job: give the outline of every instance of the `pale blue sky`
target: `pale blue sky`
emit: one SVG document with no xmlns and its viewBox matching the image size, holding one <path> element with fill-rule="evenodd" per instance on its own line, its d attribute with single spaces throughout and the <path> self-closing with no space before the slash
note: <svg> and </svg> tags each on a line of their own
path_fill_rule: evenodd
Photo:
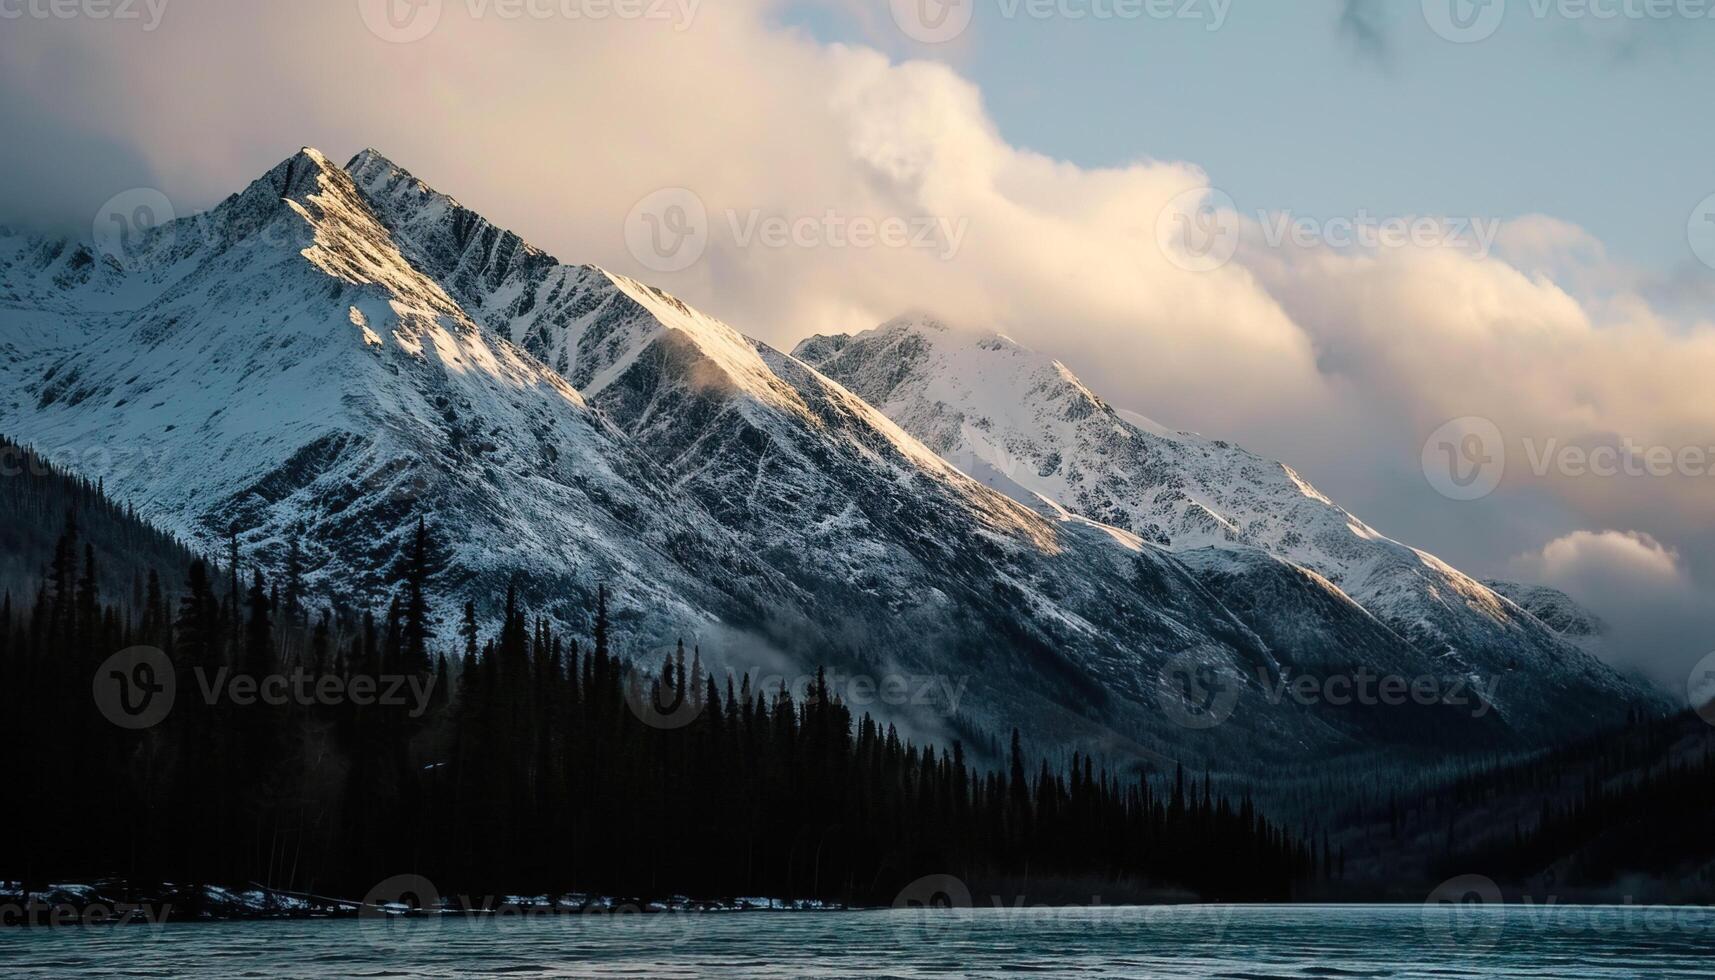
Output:
<svg viewBox="0 0 1715 980">
<path fill-rule="evenodd" d="M 1189 0 L 1202 19 L 1067 20 L 1003 15 L 1011 0 L 977 0 L 969 30 L 948 45 L 918 45 L 897 32 L 887 12 L 862 22 L 836 3 L 802 0 L 785 17 L 820 38 L 879 45 L 896 56 L 943 60 L 977 83 L 1008 142 L 1087 166 L 1118 164 L 1145 157 L 1200 164 L 1246 213 L 1266 206 L 1318 217 L 1370 213 L 1509 217 L 1540 212 L 1580 225 L 1608 245 L 1610 256 L 1668 276 L 1692 263 L 1685 227 L 1693 208 L 1715 190 L 1715 134 L 1707 109 L 1715 86 L 1715 20 L 1535 17 L 1540 0 L 1513 0 L 1498 31 L 1481 43 L 1451 43 L 1432 32 L 1419 0 L 1233 0 L 1222 27 L 1212 32 L 1212 0 Z M 1592 0 L 1598 8 L 1620 10 L 1644 0 Z M 1073 9 L 1087 9 L 1090 0 L 1063 0 Z"/>
</svg>

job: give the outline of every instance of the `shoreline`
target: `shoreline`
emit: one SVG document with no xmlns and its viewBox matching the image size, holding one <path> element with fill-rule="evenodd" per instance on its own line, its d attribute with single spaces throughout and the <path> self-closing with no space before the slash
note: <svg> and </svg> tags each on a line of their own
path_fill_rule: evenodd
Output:
<svg viewBox="0 0 1715 980">
<path fill-rule="evenodd" d="M 339 898 L 256 887 L 238 889 L 215 886 L 189 887 L 167 883 L 153 887 L 133 887 L 116 880 L 53 883 L 26 894 L 16 882 L 0 882 L 0 927 L 161 925 L 171 923 L 271 922 L 354 919 L 380 921 L 396 918 L 476 918 L 696 914 L 735 912 L 855 911 L 869 908 L 808 900 L 755 897 L 709 900 L 677 896 L 660 899 L 623 898 L 573 894 L 558 896 L 454 896 L 439 900 L 433 909 L 402 902 Z"/>
<path fill-rule="evenodd" d="M 110 880 L 90 883 L 55 883 L 27 895 L 13 882 L 0 882 L 0 928 L 43 928 L 256 922 L 367 921 L 446 919 L 472 920 L 577 916 L 628 916 L 713 915 L 739 913 L 888 912 L 900 906 L 831 903 L 814 900 L 747 897 L 710 900 L 676 896 L 663 899 L 632 899 L 574 894 L 559 896 L 457 896 L 441 899 L 431 908 L 401 902 L 335 898 L 261 888 L 233 889 L 207 885 L 197 889 L 169 884 L 151 889 L 127 887 L 124 883 Z M 1385 908 L 1440 907 L 1432 901 L 1380 897 L 1361 899 L 1309 898 L 1279 902 L 1186 900 L 1149 902 L 1044 903 L 1008 902 L 995 895 L 993 903 L 975 902 L 968 906 L 932 907 L 937 911 L 1018 913 L 1089 913 L 1145 909 L 1203 908 L 1246 909 Z M 1539 901 L 1526 899 L 1484 903 L 1495 910 L 1648 909 L 1711 910 L 1715 905 L 1691 903 L 1639 903 L 1632 900 Z"/>
</svg>

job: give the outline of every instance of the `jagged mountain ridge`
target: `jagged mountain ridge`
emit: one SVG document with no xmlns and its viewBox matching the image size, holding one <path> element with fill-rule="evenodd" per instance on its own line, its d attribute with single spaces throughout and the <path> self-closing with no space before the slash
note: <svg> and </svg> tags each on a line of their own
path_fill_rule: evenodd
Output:
<svg viewBox="0 0 1715 980">
<path fill-rule="evenodd" d="M 845 384 L 941 454 L 1014 498 L 1115 525 L 1183 556 L 1236 605 L 1242 603 L 1233 581 L 1290 580 L 1258 554 L 1278 559 L 1351 604 L 1338 607 L 1373 619 L 1367 657 L 1394 661 L 1408 676 L 1445 672 L 1503 676 L 1527 664 L 1533 681 L 1572 688 L 1615 685 L 1613 671 L 1519 604 L 1428 553 L 1391 540 L 1329 500 L 1289 467 L 1221 441 L 1169 431 L 1140 416 L 1114 410 L 1065 365 L 1002 336 L 958 331 L 932 317 L 912 314 L 855 335 L 811 337 L 793 353 Z M 1298 604 L 1259 606 L 1243 618 L 1253 625 L 1302 611 Z M 1320 648 L 1344 645 L 1337 631 L 1313 639 Z"/>
<path fill-rule="evenodd" d="M 343 171 L 309 149 L 276 167 L 188 229 L 174 229 L 173 254 L 132 273 L 154 288 L 132 285 L 140 305 L 87 326 L 74 347 L 43 351 L 36 371 L 22 371 L 4 424 L 44 449 L 102 447 L 108 459 L 130 462 L 106 476 L 145 517 L 213 550 L 234 526 L 247 557 L 277 560 L 288 534 L 301 527 L 312 550 L 313 580 L 332 594 L 369 599 L 387 594 L 393 548 L 419 510 L 447 517 L 449 593 L 498 560 L 578 594 L 578 566 L 683 618 L 725 605 L 701 580 L 737 548 L 681 498 L 570 385 L 526 354 L 472 323 L 438 285 L 404 262 Z M 781 584 L 767 569 L 732 566 L 729 572 L 766 590 Z M 506 493 L 512 480 L 530 485 L 530 494 Z"/>
<path fill-rule="evenodd" d="M 597 582 L 620 595 L 621 628 L 634 650 L 680 635 L 739 638 L 801 667 L 832 660 L 848 669 L 928 671 L 971 679 L 980 719 L 1028 720 L 1039 737 L 1104 745 L 1112 753 L 1177 754 L 1192 737 L 1159 711 L 1163 664 L 1181 656 L 1247 676 L 1404 656 L 1367 611 L 1292 565 L 1225 563 L 1220 577 L 1186 557 L 1067 510 L 1040 512 L 987 489 L 840 383 L 657 290 L 593 267 L 564 265 L 436 192 L 370 150 L 341 170 L 307 149 L 181 230 L 169 226 L 141 264 L 100 273 L 100 304 L 88 299 L 89 282 L 55 283 L 59 260 L 5 265 L 0 324 L 19 339 L 4 350 L 10 402 L 0 403 L 0 428 L 42 446 L 127 446 L 170 464 L 116 475 L 109 484 L 155 520 L 212 548 L 236 524 L 246 557 L 277 562 L 285 535 L 303 526 L 324 587 L 374 596 L 388 585 L 387 555 L 418 512 L 427 512 L 454 544 L 437 586 L 448 600 L 474 591 L 491 606 L 513 570 L 537 577 L 533 607 L 577 627 Z M 1257 702 L 1197 741 L 1204 759 L 1253 753 L 1246 763 L 1375 743 L 1419 746 L 1503 733 L 1526 740 L 1597 717 L 1626 688 L 1599 677 L 1552 707 L 1520 701 L 1483 726 L 1418 727 Z M 1248 578 L 1295 598 L 1297 617 L 1235 613 Z M 1341 643 L 1376 645 L 1374 654 L 1338 649 Z"/>
<path fill-rule="evenodd" d="M 1608 632 L 1608 626 L 1603 619 L 1562 591 L 1551 587 L 1507 580 L 1485 579 L 1483 584 L 1528 612 L 1553 631 L 1573 642 L 1583 643 L 1600 641 Z"/>
<path fill-rule="evenodd" d="M 466 305 L 490 311 L 491 324 L 562 370 L 625 425 L 641 413 L 605 393 L 616 378 L 624 376 L 658 329 L 682 333 L 723 374 L 739 379 L 766 403 L 775 377 L 788 377 L 793 361 L 656 291 L 587 266 L 564 266 L 439 194 L 378 155 L 361 154 L 351 168 L 373 198 L 403 204 L 389 221 L 423 239 L 442 278 L 463 286 Z M 1347 601 L 1326 605 L 1322 632 L 1300 628 L 1290 651 L 1298 669 L 1344 670 L 1359 659 L 1395 664 L 1397 669 L 1471 670 L 1437 628 L 1466 637 L 1474 630 L 1457 616 L 1437 612 L 1426 629 L 1415 625 L 1408 641 L 1364 607 Z M 1373 562 L 1382 585 L 1367 589 L 1365 598 L 1374 606 L 1400 585 L 1385 573 L 1388 565 L 1424 564 L 1459 596 L 1497 608 L 1505 602 L 1432 557 L 1389 543 L 1392 549 Z M 1289 588 L 1316 601 L 1324 590 L 1339 588 L 1301 565 L 1299 575 L 1261 565 L 1245 569 L 1253 580 L 1257 568 L 1292 581 Z M 1072 396 L 1074 416 L 1080 406 L 1101 404 L 1062 364 L 1052 363 L 1053 381 Z M 1333 507 L 1289 469 L 1275 464 L 1297 498 L 1307 497 L 1318 507 Z M 1367 638 L 1363 655 L 1326 657 L 1326 651 L 1360 635 Z M 1584 660 L 1575 667 L 1604 687 L 1615 681 L 1602 665 Z M 1114 511 L 1079 509 L 1071 514 L 1059 509 L 1052 516 L 1108 520 Z M 951 458 L 972 475 L 986 471 L 977 453 Z M 1387 540 L 1342 511 L 1357 533 L 1377 541 Z M 1553 644 L 1527 623 L 1522 630 L 1527 644 Z M 747 342 L 766 357 L 774 377 L 748 356 Z M 1428 633 L 1437 649 L 1433 660 L 1417 649 Z M 1192 525 L 1215 513 L 1200 506 L 1190 514 Z M 1267 463 L 1249 456 L 1246 463 L 1267 473 Z M 1041 504 L 1038 495 L 1014 495 L 1032 505 Z M 908 359 L 898 359 L 883 370 L 901 370 Z M 1263 486 L 1267 475 L 1243 474 Z M 1245 483 L 1235 479 L 1235 495 L 1243 495 Z M 1344 576 L 1349 569 L 1332 567 L 1329 573 Z M 1255 628 L 1263 621 L 1254 615 L 1247 622 Z M 923 430 L 908 426 L 913 436 L 926 436 Z M 1228 585 L 1238 577 L 1230 575 L 1218 580 Z"/>
<path fill-rule="evenodd" d="M 560 370 L 698 500 L 807 592 L 806 601 L 837 626 L 829 638 L 902 650 L 919 644 L 915 663 L 940 671 L 963 671 L 974 660 L 1027 686 L 1045 669 L 1056 696 L 1085 710 L 1119 699 L 1149 706 L 1159 682 L 1153 669 L 1140 671 L 1133 643 L 1180 652 L 1206 644 L 1231 663 L 1231 643 L 1246 647 L 1245 661 L 1267 658 L 1259 643 L 1163 554 L 1084 522 L 1052 520 L 980 486 L 849 392 L 805 365 L 650 287 L 594 267 L 565 265 L 491 224 L 371 151 L 352 161 L 352 174 L 419 264 L 432 271 L 490 326 Z M 1133 595 L 1140 563 L 1155 581 L 1180 583 L 1141 608 Z M 1031 624 L 1013 636 L 994 626 L 1009 619 Z M 1062 663 L 1061 647 L 1078 651 Z"/>
<path fill-rule="evenodd" d="M 1137 729 L 1154 681 L 1113 631 L 1086 618 L 1115 604 L 1128 611 L 1128 631 L 1164 651 L 1207 646 L 1218 660 L 1234 656 L 1226 640 L 1256 644 L 1166 561 L 1156 571 L 1181 585 L 1151 604 L 1134 600 L 1131 559 L 1105 539 L 1069 551 L 1061 529 L 967 479 L 838 386 L 774 356 L 787 379 L 777 378 L 749 343 L 659 293 L 607 277 L 610 320 L 626 323 L 641 342 L 602 394 L 613 406 L 674 403 L 660 411 L 604 413 L 527 352 L 471 319 L 447 290 L 404 255 L 418 246 L 388 230 L 347 174 L 306 149 L 186 228 L 169 229 L 121 284 L 137 304 L 9 357 L 5 428 L 38 445 L 146 458 L 150 465 L 107 472 L 108 484 L 154 520 L 213 551 L 235 527 L 244 559 L 279 563 L 287 536 L 303 529 L 316 583 L 335 595 L 373 602 L 386 595 L 392 554 L 417 513 L 428 513 L 453 551 L 437 584 L 445 609 L 471 591 L 491 610 L 514 570 L 533 575 L 532 607 L 580 629 L 598 583 L 611 586 L 630 650 L 713 629 L 766 630 L 800 671 L 859 646 L 891 668 L 969 676 L 983 659 L 983 715 L 1035 718 L 1047 737 L 1084 737 L 1102 721 Z M 9 322 L 41 314 L 30 296 L 76 294 L 39 282 L 1 315 Z M 658 324 L 654 310 L 713 333 L 699 337 Z M 1033 597 L 1042 585 L 1074 595 L 1078 603 Z M 663 449 L 688 433 L 696 439 L 675 457 Z M 766 492 L 732 495 L 738 482 Z"/>
</svg>

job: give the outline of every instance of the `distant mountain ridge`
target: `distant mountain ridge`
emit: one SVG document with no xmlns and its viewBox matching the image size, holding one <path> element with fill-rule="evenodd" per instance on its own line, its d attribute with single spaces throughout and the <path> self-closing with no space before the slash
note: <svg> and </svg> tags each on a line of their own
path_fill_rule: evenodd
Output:
<svg viewBox="0 0 1715 980">
<path fill-rule="evenodd" d="M 930 447 L 1013 498 L 1113 525 L 1186 558 L 1210 550 L 1219 556 L 1192 559 L 1223 583 L 1278 569 L 1252 555 L 1259 551 L 1299 571 L 1318 588 L 1335 592 L 1372 618 L 1386 640 L 1372 649 L 1388 657 L 1410 649 L 1403 659 L 1417 675 L 1442 670 L 1502 676 L 1528 661 L 1535 677 L 1561 672 L 1594 677 L 1609 670 L 1560 634 L 1586 635 L 1575 603 L 1551 589 L 1514 587 L 1518 602 L 1425 552 L 1389 539 L 1328 499 L 1287 465 L 1258 457 L 1226 442 L 1166 430 L 1138 416 L 1116 411 L 1062 363 L 1001 335 L 960 332 L 929 316 L 914 314 L 855 335 L 819 336 L 800 342 L 794 353 L 871 402 Z M 1278 613 L 1260 609 L 1246 620 L 1254 624 Z"/>
<path fill-rule="evenodd" d="M 1482 584 L 1522 607 L 1556 633 L 1575 642 L 1597 641 L 1608 633 L 1608 625 L 1603 619 L 1560 590 L 1547 586 L 1522 583 L 1514 581 L 1489 579 Z"/>
</svg>

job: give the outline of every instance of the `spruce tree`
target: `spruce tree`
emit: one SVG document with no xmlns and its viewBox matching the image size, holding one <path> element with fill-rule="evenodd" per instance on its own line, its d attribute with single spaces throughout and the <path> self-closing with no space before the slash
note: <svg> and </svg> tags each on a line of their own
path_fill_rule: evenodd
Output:
<svg viewBox="0 0 1715 980">
<path fill-rule="evenodd" d="M 262 574 L 259 569 L 253 572 L 253 582 L 246 597 L 245 672 L 259 680 L 275 671 L 273 631 L 271 604 L 264 587 Z"/>
<path fill-rule="evenodd" d="M 406 565 L 406 593 L 403 616 L 405 670 L 413 672 L 427 671 L 431 666 L 427 646 L 429 636 L 433 627 L 427 597 L 431 544 L 425 521 L 419 515 Z"/>
<path fill-rule="evenodd" d="M 285 572 L 285 583 L 282 599 L 281 612 L 294 623 L 302 621 L 304 610 L 303 556 L 301 542 L 302 528 L 293 528 L 289 535 Z"/>
</svg>

